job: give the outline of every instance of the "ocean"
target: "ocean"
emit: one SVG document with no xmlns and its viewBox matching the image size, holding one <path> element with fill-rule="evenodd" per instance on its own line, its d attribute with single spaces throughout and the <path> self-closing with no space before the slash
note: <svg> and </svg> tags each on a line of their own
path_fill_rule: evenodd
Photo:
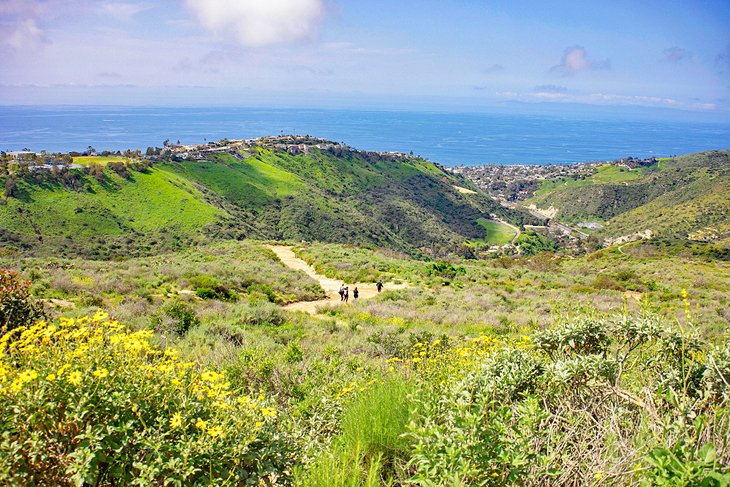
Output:
<svg viewBox="0 0 730 487">
<path fill-rule="evenodd" d="M 0 151 L 25 149 L 53 152 L 84 151 L 89 145 L 100 151 L 106 150 L 145 149 L 149 146 L 161 146 L 164 139 L 191 145 L 224 138 L 237 139 L 284 134 L 310 135 L 344 143 L 363 150 L 411 152 L 447 166 L 487 164 L 556 164 L 576 162 L 613 160 L 628 157 L 661 157 L 717 149 L 730 149 L 730 122 L 711 123 L 677 119 L 665 120 L 577 115 L 534 115 L 503 113 L 466 113 L 316 109 L 104 107 L 99 106 L 11 107 L 0 107 Z"/>
</svg>

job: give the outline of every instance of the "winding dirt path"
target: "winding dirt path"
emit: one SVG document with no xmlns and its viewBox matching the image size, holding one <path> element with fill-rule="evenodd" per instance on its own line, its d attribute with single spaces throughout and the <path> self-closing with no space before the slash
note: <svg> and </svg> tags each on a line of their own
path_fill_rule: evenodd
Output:
<svg viewBox="0 0 730 487">
<path fill-rule="evenodd" d="M 324 276 L 319 274 L 309 265 L 303 260 L 297 257 L 289 246 L 273 245 L 266 245 L 266 247 L 272 250 L 282 262 L 285 265 L 290 268 L 300 270 L 304 272 L 319 283 L 326 293 L 327 298 L 314 301 L 300 301 L 283 306 L 283 309 L 294 311 L 303 311 L 312 314 L 317 314 L 317 307 L 327 304 L 334 305 L 338 305 L 342 304 L 338 292 L 342 283 L 342 281 Z M 355 301 L 352 296 L 352 292 L 357 286 L 360 294 L 357 301 L 374 297 L 378 294 L 376 287 L 374 283 L 344 283 L 349 287 L 350 295 L 350 304 Z M 401 284 L 385 283 L 384 289 L 400 289 L 408 287 L 408 284 Z"/>
</svg>

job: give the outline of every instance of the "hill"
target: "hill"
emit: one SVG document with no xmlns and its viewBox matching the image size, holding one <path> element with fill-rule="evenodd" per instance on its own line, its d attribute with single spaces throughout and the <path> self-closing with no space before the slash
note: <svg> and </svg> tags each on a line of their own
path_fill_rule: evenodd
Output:
<svg viewBox="0 0 730 487">
<path fill-rule="evenodd" d="M 608 239 L 650 230 L 654 236 L 661 239 L 705 242 L 730 248 L 730 151 L 712 151 L 662 160 L 649 167 L 630 168 L 607 164 L 587 178 L 545 181 L 529 201 L 539 207 L 557 209 L 557 219 L 568 223 L 597 222 L 604 225 L 596 234 Z"/>
<path fill-rule="evenodd" d="M 494 215 L 517 224 L 535 222 L 534 216 L 501 207 L 463 178 L 421 158 L 402 154 L 362 152 L 340 144 L 309 138 L 280 137 L 232 144 L 222 140 L 218 145 L 167 150 L 150 165 L 116 161 L 105 165 L 84 159 L 84 167 L 47 170 L 20 168 L 1 182 L 13 181 L 12 197 L 6 198 L 0 208 L 0 243 L 38 253 L 77 254 L 103 258 L 120 255 L 142 255 L 162 250 L 176 250 L 204 240 L 254 237 L 262 239 L 305 240 L 376 245 L 414 254 L 437 253 L 459 249 L 465 240 L 485 238 L 484 221 Z"/>
</svg>

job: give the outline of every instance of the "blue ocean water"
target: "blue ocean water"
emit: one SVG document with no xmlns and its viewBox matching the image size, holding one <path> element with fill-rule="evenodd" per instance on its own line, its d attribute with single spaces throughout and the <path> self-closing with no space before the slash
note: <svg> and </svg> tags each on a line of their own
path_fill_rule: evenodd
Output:
<svg viewBox="0 0 730 487">
<path fill-rule="evenodd" d="M 532 115 L 505 113 L 463 113 L 310 109 L 106 107 L 0 107 L 0 150 L 83 151 L 90 145 L 99 150 L 145 149 L 149 146 L 161 146 L 164 139 L 191 144 L 228 138 L 235 139 L 284 134 L 310 135 L 340 142 L 364 150 L 412 152 L 445 165 L 563 163 L 683 154 L 715 149 L 730 149 L 730 123 L 706 123 L 683 120 L 622 119 L 618 117 L 589 117 L 577 115 Z"/>
</svg>

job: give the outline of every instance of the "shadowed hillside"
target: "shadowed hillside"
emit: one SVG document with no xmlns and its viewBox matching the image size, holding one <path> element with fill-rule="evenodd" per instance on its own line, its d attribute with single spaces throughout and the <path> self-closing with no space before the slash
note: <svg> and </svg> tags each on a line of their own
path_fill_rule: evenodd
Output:
<svg viewBox="0 0 730 487">
<path fill-rule="evenodd" d="M 395 249 L 415 255 L 457 251 L 465 240 L 484 238 L 485 232 L 479 221 L 494 215 L 517 224 L 537 222 L 532 216 L 502 207 L 479 191 L 461 192 L 454 187 L 473 187 L 467 180 L 423 159 L 399 154 L 369 153 L 330 143 L 326 148 L 310 147 L 300 153 L 262 145 L 206 153 L 204 157 L 185 159 L 177 157 L 126 170 L 95 165 L 53 172 L 37 170 L 13 173 L 14 193 L 0 205 L 0 243 L 38 253 L 78 254 L 104 258 L 117 255 L 141 255 L 161 250 L 172 250 L 210 239 L 240 239 L 245 237 L 369 244 Z"/>
<path fill-rule="evenodd" d="M 694 240 L 727 246 L 730 241 L 729 217 L 730 211 L 730 151 L 712 151 L 658 161 L 654 166 L 616 172 L 615 177 L 598 180 L 589 179 L 574 183 L 569 181 L 563 184 L 547 183 L 532 201 L 540 207 L 546 208 L 551 206 L 558 209 L 558 218 L 569 223 L 598 220 L 606 223 L 599 235 L 609 238 L 650 230 L 655 236 L 667 239 Z"/>
</svg>

